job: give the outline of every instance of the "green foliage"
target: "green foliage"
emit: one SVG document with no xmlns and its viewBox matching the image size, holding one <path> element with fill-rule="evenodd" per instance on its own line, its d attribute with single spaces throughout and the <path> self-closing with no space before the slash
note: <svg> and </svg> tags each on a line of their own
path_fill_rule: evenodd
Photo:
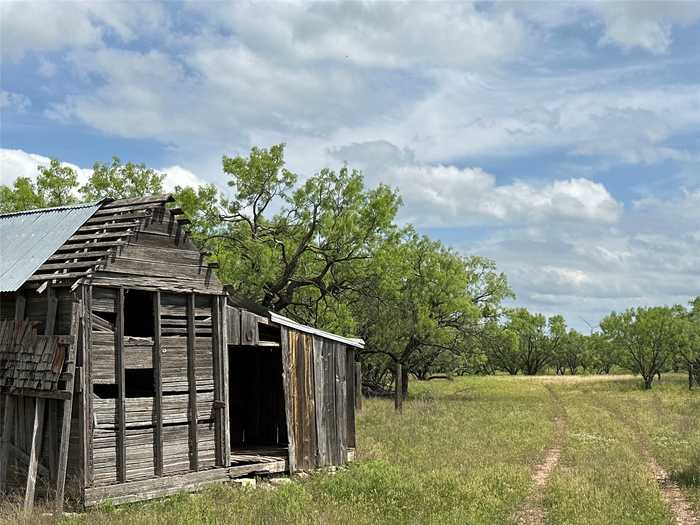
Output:
<svg viewBox="0 0 700 525">
<path fill-rule="evenodd" d="M 110 165 L 97 161 L 93 167 L 93 172 L 87 184 L 83 185 L 79 190 L 85 200 L 89 202 L 107 198 L 117 199 L 143 196 L 163 193 L 162 183 L 165 176 L 142 164 L 134 164 L 130 162 L 123 164 L 117 156 L 114 156 Z"/>
<path fill-rule="evenodd" d="M 463 257 L 438 242 L 419 235 L 409 227 L 384 243 L 376 252 L 371 268 L 371 275 L 365 288 L 366 292 L 352 305 L 360 333 L 366 342 L 365 356 L 370 380 L 380 385 L 388 379 L 385 372 L 390 363 L 402 363 L 405 372 L 403 384 L 407 384 L 409 370 L 422 378 L 435 369 L 429 368 L 437 363 L 451 363 L 449 371 L 469 366 L 476 355 L 470 344 L 472 338 L 480 331 L 483 320 L 499 310 L 501 301 L 511 293 L 504 275 L 497 273 L 491 261 L 477 257 Z"/>
<path fill-rule="evenodd" d="M 566 335 L 566 325 L 563 317 L 558 315 L 547 318 L 541 314 L 532 313 L 523 307 L 509 310 L 506 314 L 507 328 L 517 334 L 517 357 L 518 367 L 527 375 L 536 375 L 554 361 L 562 342 Z"/>
<path fill-rule="evenodd" d="M 401 201 L 395 192 L 383 185 L 371 190 L 365 189 L 361 173 L 344 167 L 338 171 L 325 169 L 299 184 L 297 176 L 284 167 L 284 145 L 277 145 L 267 149 L 253 148 L 248 157 L 223 157 L 223 168 L 235 193 L 231 199 L 220 196 L 212 186 L 200 190 L 178 189 L 178 200 L 195 225 L 195 240 L 211 251 L 220 264 L 219 277 L 241 294 L 271 309 L 284 312 L 298 319 L 344 333 L 353 333 L 354 325 L 347 305 L 365 275 L 374 251 L 395 229 L 393 221 Z"/>
<path fill-rule="evenodd" d="M 606 338 L 602 333 L 596 332 L 585 338 L 585 345 L 584 352 L 582 357 L 585 368 L 594 373 L 602 374 L 606 374 L 610 373 L 613 367 L 621 362 L 619 345 L 615 344 Z"/>
<path fill-rule="evenodd" d="M 4 185 L 0 186 L 0 212 L 5 213 L 39 208 L 60 206 L 77 202 L 74 192 L 77 185 L 77 175 L 71 167 L 63 165 L 56 159 L 51 159 L 49 166 L 39 166 L 36 182 L 26 177 L 20 177 L 15 180 L 12 187 Z"/>
<path fill-rule="evenodd" d="M 622 364 L 630 370 L 641 375 L 644 381 L 644 389 L 650 389 L 655 376 L 661 373 L 670 362 L 673 356 L 685 342 L 685 327 L 678 308 L 660 307 L 640 308 L 629 309 L 622 313 L 612 313 L 601 322 L 601 327 L 605 335 L 622 349 Z"/>
</svg>

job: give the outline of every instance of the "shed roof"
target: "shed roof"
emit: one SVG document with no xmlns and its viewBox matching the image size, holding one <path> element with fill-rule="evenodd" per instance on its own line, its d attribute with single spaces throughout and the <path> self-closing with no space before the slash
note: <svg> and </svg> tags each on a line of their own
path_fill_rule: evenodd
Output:
<svg viewBox="0 0 700 525">
<path fill-rule="evenodd" d="M 0 291 L 15 291 L 60 247 L 74 234 L 77 229 L 99 209 L 102 203 L 81 204 L 6 214 L 0 215 Z"/>
<path fill-rule="evenodd" d="M 274 323 L 307 333 L 319 336 L 323 338 L 340 342 L 357 348 L 364 349 L 364 340 L 357 338 L 350 338 L 338 335 L 299 323 L 293 320 L 273 312 L 269 312 L 270 321 Z"/>
</svg>

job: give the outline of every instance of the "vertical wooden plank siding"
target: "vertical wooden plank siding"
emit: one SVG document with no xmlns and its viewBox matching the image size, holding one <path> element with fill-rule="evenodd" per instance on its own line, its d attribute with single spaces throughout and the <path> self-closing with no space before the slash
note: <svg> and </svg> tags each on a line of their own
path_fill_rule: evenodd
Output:
<svg viewBox="0 0 700 525">
<path fill-rule="evenodd" d="M 292 335 L 290 339 L 290 355 L 294 356 L 294 362 L 296 366 L 294 371 L 295 393 L 295 413 L 294 430 L 297 440 L 297 465 L 300 470 L 308 469 L 309 461 L 308 457 L 310 445 L 308 433 L 304 431 L 304 420 L 306 411 L 307 397 L 304 388 L 305 383 L 304 380 L 305 367 L 304 354 L 304 341 L 302 333 L 295 331 L 291 331 Z"/>
<path fill-rule="evenodd" d="M 287 426 L 288 440 L 288 460 L 290 473 L 294 473 L 297 469 L 296 458 L 295 415 L 295 398 L 294 383 L 295 369 L 292 357 L 291 332 L 285 327 L 281 325 L 280 330 L 281 353 L 283 376 L 283 384 L 285 404 L 285 413 Z"/>
<path fill-rule="evenodd" d="M 355 349 L 346 345 L 346 376 L 347 394 L 346 401 L 347 435 L 347 442 L 346 444 L 348 448 L 355 448 L 356 444 L 355 411 L 356 388 L 355 379 Z"/>
<path fill-rule="evenodd" d="M 304 376 L 304 395 L 305 397 L 304 432 L 308 437 L 308 447 L 307 452 L 308 464 L 307 468 L 312 469 L 318 466 L 317 460 L 318 454 L 318 447 L 316 418 L 314 372 L 313 341 L 313 335 L 307 334 L 299 334 L 303 338 Z"/>
<path fill-rule="evenodd" d="M 324 388 L 326 395 L 326 409 L 327 415 L 326 420 L 333 423 L 328 425 L 327 430 L 331 464 L 338 465 L 340 461 L 340 455 L 338 433 L 336 403 L 336 390 L 335 386 L 336 382 L 336 353 L 335 349 L 336 343 L 328 340 L 324 346 L 325 381 Z"/>
<path fill-rule="evenodd" d="M 338 427 L 338 446 L 339 452 L 338 465 L 346 464 L 347 456 L 347 438 L 348 434 L 347 421 L 347 384 L 346 361 L 346 345 L 337 342 L 335 346 L 336 364 L 336 419 Z"/>
<path fill-rule="evenodd" d="M 227 308 L 227 301 L 226 296 L 218 296 L 219 307 L 219 311 L 221 318 L 221 338 L 222 354 L 221 361 L 222 381 L 223 421 L 223 455 L 224 453 L 223 462 L 227 467 L 231 462 L 230 416 L 229 409 L 229 382 L 230 378 L 229 373 L 228 344 L 228 326 L 229 318 L 226 314 Z"/>
<path fill-rule="evenodd" d="M 222 376 L 221 363 L 221 356 L 222 352 L 221 343 L 221 321 L 219 296 L 211 296 L 210 306 L 212 315 L 212 356 L 214 388 L 214 396 L 215 452 L 215 464 L 220 466 L 224 464 L 223 440 L 223 409 L 222 405 L 223 401 L 224 379 Z"/>
<path fill-rule="evenodd" d="M 195 330 L 195 293 L 190 293 L 187 297 L 187 368 L 189 400 L 189 462 L 191 471 L 197 471 L 199 466 L 198 442 L 197 437 L 197 424 L 198 420 L 197 405 L 196 382 L 196 352 L 195 345 L 196 341 Z"/>
<path fill-rule="evenodd" d="M 126 482 L 126 447 L 125 392 L 124 348 L 124 287 L 119 287 L 117 295 L 117 301 L 115 307 L 116 316 L 115 331 L 115 338 L 116 364 L 115 375 L 117 383 L 117 420 L 118 426 L 116 438 L 117 448 L 117 478 L 118 482 Z"/>
<path fill-rule="evenodd" d="M 154 380 L 154 472 L 156 476 L 163 476 L 163 429 L 162 398 L 163 394 L 162 385 L 161 344 L 161 295 L 158 289 L 153 295 L 153 318 L 154 322 L 153 339 L 153 352 L 152 356 Z"/>
<path fill-rule="evenodd" d="M 313 345 L 314 387 L 317 441 L 318 454 L 317 461 L 318 466 L 326 466 L 331 464 L 328 447 L 328 434 L 327 430 L 328 424 L 325 411 L 325 388 L 323 358 L 323 351 L 324 341 L 321 337 L 313 336 Z"/>
</svg>

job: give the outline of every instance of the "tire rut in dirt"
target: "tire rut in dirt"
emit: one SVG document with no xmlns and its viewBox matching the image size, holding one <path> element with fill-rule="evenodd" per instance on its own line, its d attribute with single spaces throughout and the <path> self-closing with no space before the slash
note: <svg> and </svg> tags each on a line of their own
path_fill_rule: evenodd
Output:
<svg viewBox="0 0 700 525">
<path fill-rule="evenodd" d="M 665 469 L 659 465 L 651 453 L 646 434 L 642 431 L 637 422 L 628 418 L 619 408 L 599 399 L 600 405 L 631 432 L 643 457 L 647 464 L 659 487 L 662 497 L 673 515 L 675 525 L 700 525 L 700 519 L 693 511 L 691 506 L 678 485 L 670 477 Z"/>
<path fill-rule="evenodd" d="M 543 490 L 559 462 L 566 429 L 566 411 L 560 397 L 551 385 L 544 384 L 552 400 L 555 411 L 555 428 L 554 443 L 547 450 L 543 461 L 536 467 L 531 476 L 534 486 L 526 499 L 514 514 L 511 521 L 519 525 L 537 525 L 544 524 L 545 514 L 543 504 Z"/>
</svg>

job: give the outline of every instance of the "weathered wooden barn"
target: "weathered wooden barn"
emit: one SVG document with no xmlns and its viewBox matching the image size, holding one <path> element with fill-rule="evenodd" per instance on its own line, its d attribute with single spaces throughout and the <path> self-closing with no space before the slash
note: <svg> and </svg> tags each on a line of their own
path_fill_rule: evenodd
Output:
<svg viewBox="0 0 700 525">
<path fill-rule="evenodd" d="M 0 491 L 23 491 L 26 507 L 32 506 L 35 494 L 54 499 L 61 509 L 67 494 L 87 507 L 108 499 L 116 503 L 152 498 L 246 475 L 304 470 L 327 465 L 343 465 L 355 452 L 355 394 L 354 353 L 362 342 L 317 330 L 248 304 L 227 292 L 215 276 L 215 265 L 188 240 L 187 223 L 180 209 L 168 207 L 173 198 L 163 196 L 111 201 L 0 215 Z"/>
</svg>

